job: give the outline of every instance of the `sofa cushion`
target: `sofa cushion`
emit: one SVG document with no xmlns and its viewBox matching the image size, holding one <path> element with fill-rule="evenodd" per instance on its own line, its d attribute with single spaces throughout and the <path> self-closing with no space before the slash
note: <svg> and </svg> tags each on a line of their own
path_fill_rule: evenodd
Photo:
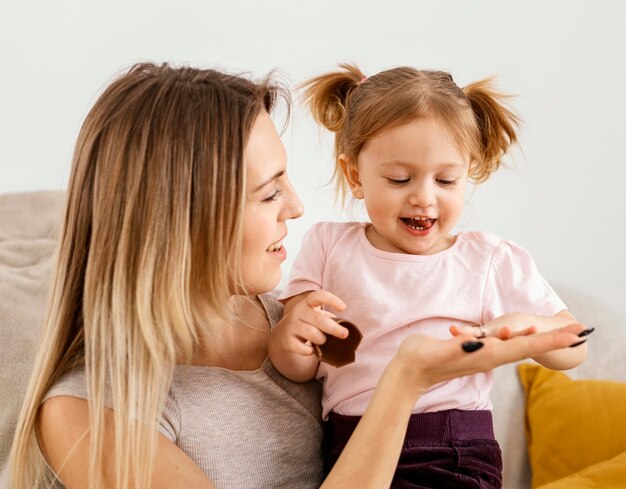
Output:
<svg viewBox="0 0 626 489">
<path fill-rule="evenodd" d="M 579 472 L 542 486 L 539 489 L 623 489 L 626 484 L 626 451 L 609 460 L 597 463 Z"/>
<path fill-rule="evenodd" d="M 4 467 L 13 436 L 19 410 L 31 371 L 34 354 L 45 311 L 49 287 L 50 275 L 54 260 L 53 256 L 57 243 L 64 200 L 64 192 L 47 191 L 0 195 L 0 399 L 0 470 Z"/>
<path fill-rule="evenodd" d="M 580 471 L 590 466 L 610 459 L 626 450 L 626 425 L 623 421 L 626 403 L 626 383 L 595 380 L 572 380 L 562 372 L 553 371 L 537 365 L 524 363 L 517 366 L 520 380 L 526 394 L 526 426 L 528 450 L 532 474 L 532 487 L 537 487 Z"/>
</svg>

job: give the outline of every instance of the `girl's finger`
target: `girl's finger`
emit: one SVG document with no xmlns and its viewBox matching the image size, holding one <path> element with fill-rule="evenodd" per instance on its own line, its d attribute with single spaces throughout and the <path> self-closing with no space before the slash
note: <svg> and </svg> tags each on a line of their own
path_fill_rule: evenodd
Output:
<svg viewBox="0 0 626 489">
<path fill-rule="evenodd" d="M 326 335 L 316 327 L 312 325 L 306 325 L 302 331 L 302 337 L 311 343 L 318 345 L 324 344 L 326 341 Z"/>
<path fill-rule="evenodd" d="M 300 317 L 301 321 L 318 329 L 325 334 L 334 336 L 342 339 L 348 336 L 348 330 L 335 321 L 332 317 L 322 314 L 323 311 L 316 311 L 309 309 L 308 311 L 304 311 Z"/>
<path fill-rule="evenodd" d="M 470 335 L 477 338 L 482 336 L 483 330 L 476 326 L 459 326 L 453 325 L 448 329 L 452 335 L 456 337 L 462 335 Z"/>
<path fill-rule="evenodd" d="M 289 350 L 293 352 L 301 355 L 308 356 L 314 354 L 314 349 L 313 345 L 302 338 L 294 337 L 289 338 L 288 344 Z"/>
<path fill-rule="evenodd" d="M 337 311 L 343 311 L 346 306 L 343 301 L 333 294 L 327 291 L 322 290 L 318 290 L 313 292 L 306 297 L 306 303 L 309 307 L 313 309 L 321 307 L 325 307 L 330 308 Z"/>
<path fill-rule="evenodd" d="M 529 335 L 534 334 L 537 332 L 537 328 L 533 325 L 518 331 L 511 332 L 511 337 L 521 336 L 525 336 Z"/>
<path fill-rule="evenodd" d="M 495 336 L 498 338 L 502 340 L 507 340 L 511 338 L 516 335 L 513 334 L 511 330 L 508 326 L 502 326 L 497 332 Z"/>
</svg>

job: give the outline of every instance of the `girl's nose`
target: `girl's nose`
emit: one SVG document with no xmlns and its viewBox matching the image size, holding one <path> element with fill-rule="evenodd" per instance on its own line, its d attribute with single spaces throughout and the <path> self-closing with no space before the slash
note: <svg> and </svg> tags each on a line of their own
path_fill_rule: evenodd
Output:
<svg viewBox="0 0 626 489">
<path fill-rule="evenodd" d="M 420 185 L 412 189 L 408 197 L 408 201 L 411 206 L 420 207 L 428 207 L 434 205 L 435 201 L 435 194 L 432 188 L 428 185 Z"/>
</svg>

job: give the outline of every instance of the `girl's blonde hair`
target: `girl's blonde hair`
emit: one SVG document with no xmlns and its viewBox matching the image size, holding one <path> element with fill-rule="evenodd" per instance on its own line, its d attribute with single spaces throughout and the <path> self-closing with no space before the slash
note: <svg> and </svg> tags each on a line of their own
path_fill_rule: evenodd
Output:
<svg viewBox="0 0 626 489">
<path fill-rule="evenodd" d="M 37 413 L 45 393 L 64 373 L 79 365 L 86 369 L 90 424 L 89 489 L 102 488 L 105 391 L 110 391 L 115 430 L 115 488 L 149 488 L 157 437 L 157 424 L 176 361 L 191 359 L 208 311 L 222 318 L 228 317 L 228 300 L 235 290 L 242 290 L 240 263 L 245 182 L 244 149 L 254 121 L 262 110 L 270 111 L 279 92 L 267 79 L 259 83 L 217 71 L 139 63 L 110 85 L 99 98 L 84 121 L 76 146 L 68 191 L 65 217 L 47 315 L 35 364 L 17 426 L 11 457 L 11 489 L 45 488 L 51 481 L 35 436 Z"/>
<path fill-rule="evenodd" d="M 408 67 L 392 68 L 367 78 L 356 65 L 340 64 L 340 70 L 316 77 L 303 84 L 305 97 L 316 121 L 335 134 L 335 165 L 334 177 L 342 202 L 349 190 L 338 160 L 339 155 L 344 154 L 355 161 L 366 142 L 389 128 L 406 123 L 415 118 L 431 117 L 440 121 L 470 158 L 469 177 L 476 182 L 483 182 L 500 167 L 502 157 L 517 140 L 516 126 L 520 123 L 518 117 L 502 103 L 508 97 L 494 90 L 490 79 L 480 80 L 461 89 L 454 82 L 451 75 L 442 71 L 426 71 Z"/>
</svg>

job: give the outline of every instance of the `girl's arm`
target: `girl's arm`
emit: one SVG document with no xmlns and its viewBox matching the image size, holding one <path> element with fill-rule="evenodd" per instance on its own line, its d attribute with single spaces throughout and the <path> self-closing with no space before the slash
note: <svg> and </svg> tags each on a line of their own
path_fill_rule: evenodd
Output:
<svg viewBox="0 0 626 489">
<path fill-rule="evenodd" d="M 322 489 L 338 489 L 348 487 L 358 487 L 362 489 L 377 489 L 390 486 L 397 464 L 403 443 L 409 418 L 415 403 L 422 393 L 437 383 L 457 377 L 490 370 L 500 365 L 539 355 L 557 349 L 566 349 L 579 340 L 578 335 L 586 328 L 579 324 L 571 324 L 565 327 L 528 336 L 520 336 L 504 341 L 494 337 L 482 339 L 483 347 L 472 353 L 463 352 L 462 343 L 477 339 L 470 335 L 461 335 L 448 340 L 439 340 L 428 336 L 414 335 L 405 339 L 397 353 L 384 372 L 367 409 L 335 465 L 322 485 Z"/>
<path fill-rule="evenodd" d="M 295 382 L 305 382 L 314 378 L 319 364 L 313 345 L 320 345 L 324 343 L 328 334 L 344 339 L 348 334 L 348 330 L 331 319 L 332 314 L 321 309 L 322 306 L 339 311 L 345 309 L 345 304 L 338 298 L 330 292 L 319 290 L 306 292 L 290 298 L 286 301 L 283 317 L 273 329 L 269 340 L 269 355 L 273 364 L 282 375 Z"/>
<path fill-rule="evenodd" d="M 487 336 L 493 336 L 503 339 L 508 339 L 513 337 L 532 334 L 538 332 L 547 332 L 577 322 L 576 318 L 566 309 L 553 316 L 541 316 L 518 313 L 507 314 L 499 317 L 483 325 L 482 327 Z M 582 343 L 575 348 L 553 351 L 531 357 L 539 363 L 548 368 L 555 370 L 566 370 L 577 366 L 585 360 L 587 353 L 587 345 Z M 478 328 L 470 327 L 459 328 L 454 326 L 450 328 L 453 335 L 464 334 L 476 334 L 481 332 Z M 587 335 L 593 332 L 594 328 L 587 328 L 578 341 L 584 342 Z"/>
<path fill-rule="evenodd" d="M 88 404 L 87 400 L 68 396 L 58 396 L 45 401 L 39 411 L 37 433 L 39 445 L 48 463 L 61 480 L 67 489 L 83 489 L 88 487 L 89 429 Z M 172 442 L 162 435 L 159 435 L 152 480 L 151 489 L 168 489 L 174 487 L 182 487 L 192 489 L 216 489 L 216 487 L 190 458 Z M 114 472 L 114 447 L 113 410 L 105 409 L 104 473 L 102 489 L 111 489 L 115 487 Z"/>
<path fill-rule="evenodd" d="M 586 344 L 582 343 L 579 346 L 562 350 L 549 352 L 531 357 L 539 363 L 548 368 L 555 370 L 565 370 L 573 368 L 581 364 L 585 359 L 587 355 L 588 349 Z M 538 332 L 550 331 L 563 326 L 577 322 L 576 318 L 568 311 L 564 310 L 554 316 L 543 316 L 521 315 L 522 317 L 518 324 L 533 325 Z M 587 328 L 583 337 L 579 341 L 584 342 L 587 335 L 594 330 L 590 328 Z"/>
</svg>

